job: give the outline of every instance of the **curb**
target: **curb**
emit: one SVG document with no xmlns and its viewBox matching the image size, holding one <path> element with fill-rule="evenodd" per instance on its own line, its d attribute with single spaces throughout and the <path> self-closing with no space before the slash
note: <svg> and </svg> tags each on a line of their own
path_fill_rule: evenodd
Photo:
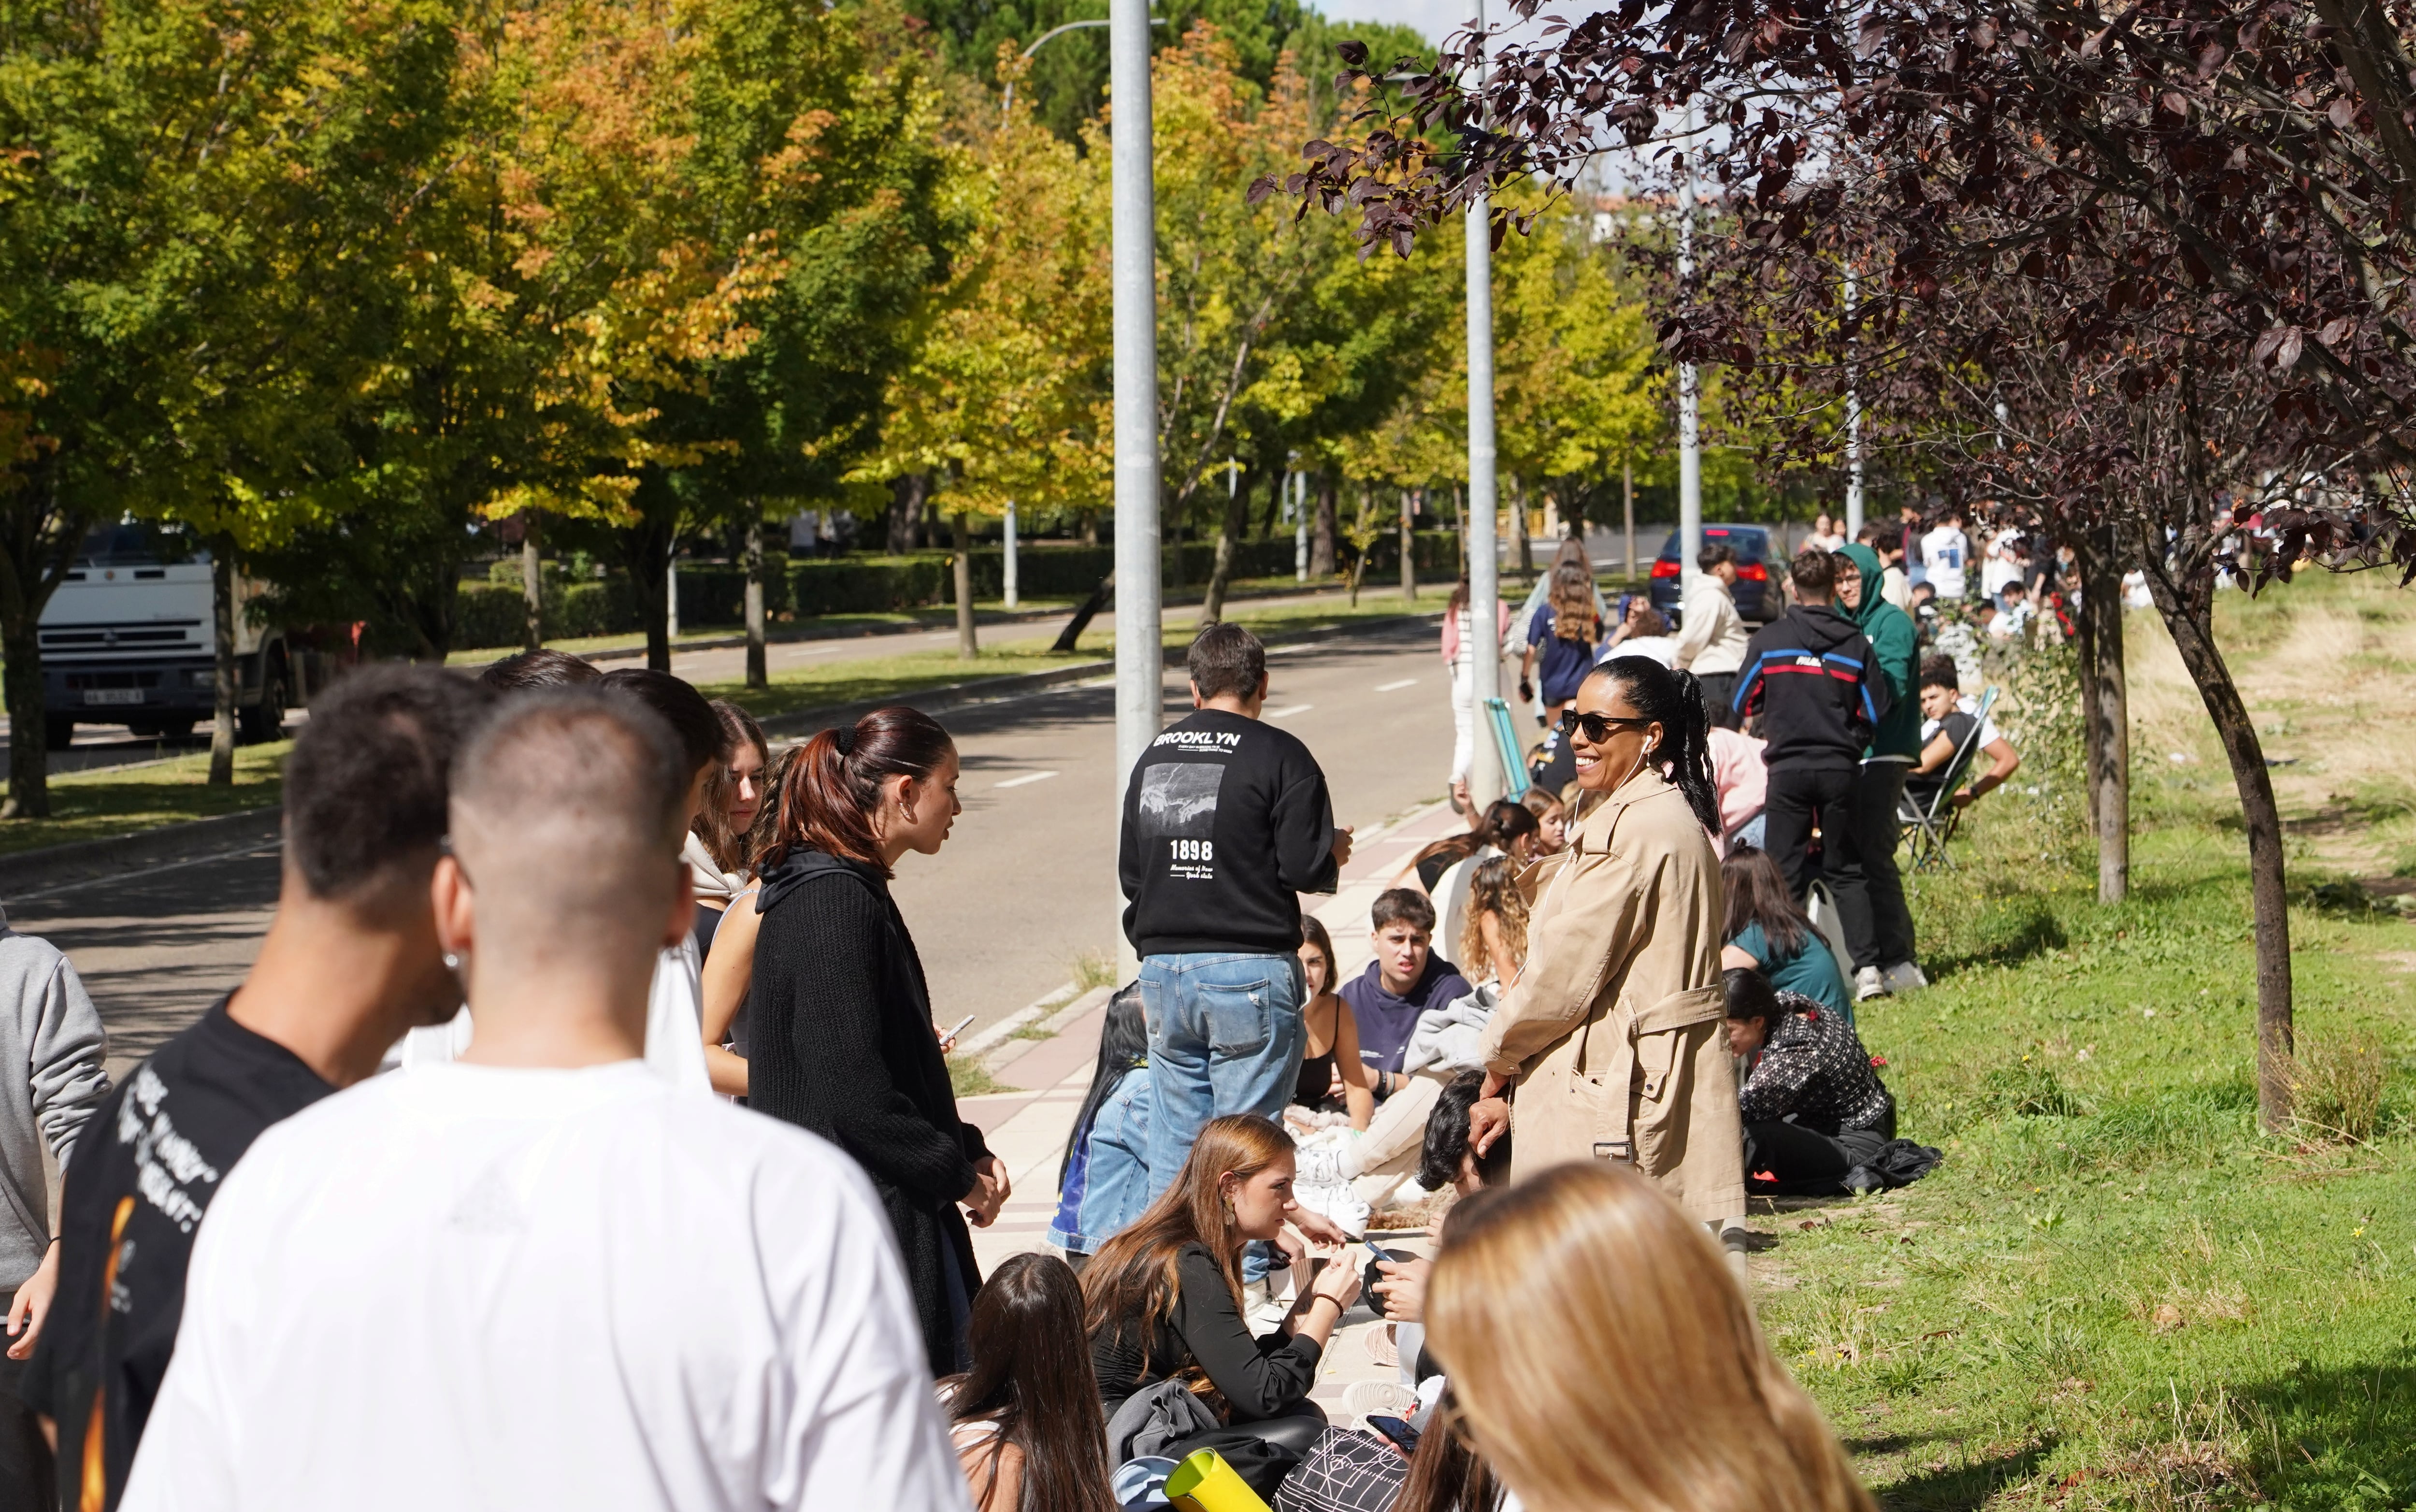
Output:
<svg viewBox="0 0 2416 1512">
<path fill-rule="evenodd" d="M 992 1076 L 1019 1057 L 1041 1039 L 1016 1039 L 1020 1031 L 1035 1025 L 1043 1036 L 1055 1034 L 1063 1025 L 1103 1003 L 1114 989 L 1106 985 L 1080 991 L 1069 982 L 993 1025 L 959 1046 L 953 1055 L 979 1062 Z"/>
<path fill-rule="evenodd" d="M 282 807 L 271 807 L 95 840 L 81 841 L 0 856 L 0 895 L 16 901 L 135 870 L 150 870 L 223 858 L 279 842 L 281 833 Z"/>
</svg>

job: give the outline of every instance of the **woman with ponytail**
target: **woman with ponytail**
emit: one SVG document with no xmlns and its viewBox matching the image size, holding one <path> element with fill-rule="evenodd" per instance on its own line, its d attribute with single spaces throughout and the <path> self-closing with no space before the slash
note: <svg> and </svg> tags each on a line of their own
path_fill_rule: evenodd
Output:
<svg viewBox="0 0 2416 1512">
<path fill-rule="evenodd" d="M 1719 869 L 1710 839 L 1720 822 L 1708 757 L 1708 717 L 1697 679 L 1644 658 L 1614 658 L 1593 670 L 1560 726 L 1575 755 L 1578 784 L 1594 800 L 1563 853 L 1545 861 L 1529 920 L 1530 953 L 1524 972 L 1486 1027 L 1484 1096 L 1471 1111 L 1471 1143 L 1481 1156 L 1511 1123 L 1514 1092 L 1518 1125 L 1514 1174 L 1576 1159 L 1633 1165 L 1696 1217 L 1716 1229 L 1742 1220 L 1744 1198 L 1738 1093 L 1726 1042 Z"/>
<path fill-rule="evenodd" d="M 812 737 L 785 767 L 761 863 L 747 1065 L 750 1106 L 832 1140 L 865 1169 L 890 1217 L 914 1294 L 932 1374 L 963 1370 L 971 1299 L 981 1285 L 965 1219 L 988 1226 L 1009 1193 L 1005 1172 L 974 1126 L 959 1118 L 915 945 L 887 885 L 905 853 L 937 854 L 957 814 L 958 755 L 945 730 L 919 710 L 889 706 Z"/>
</svg>

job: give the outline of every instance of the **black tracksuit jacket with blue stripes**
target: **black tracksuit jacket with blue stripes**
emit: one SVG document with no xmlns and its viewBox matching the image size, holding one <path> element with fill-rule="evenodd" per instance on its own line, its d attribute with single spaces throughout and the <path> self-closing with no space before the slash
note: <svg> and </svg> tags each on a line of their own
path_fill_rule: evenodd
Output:
<svg viewBox="0 0 2416 1512">
<path fill-rule="evenodd" d="M 1765 764 L 1772 768 L 1850 770 L 1860 764 L 1875 731 L 1891 708 L 1891 691 L 1874 658 L 1870 645 L 1850 619 L 1829 606 L 1798 606 L 1763 627 L 1749 639 L 1734 695 L 1734 708 L 1743 717 L 1760 716 Z"/>
</svg>

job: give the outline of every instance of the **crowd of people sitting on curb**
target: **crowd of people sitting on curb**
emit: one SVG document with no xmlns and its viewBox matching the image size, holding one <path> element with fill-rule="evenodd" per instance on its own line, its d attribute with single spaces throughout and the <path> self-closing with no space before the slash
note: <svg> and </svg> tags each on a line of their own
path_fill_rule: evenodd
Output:
<svg viewBox="0 0 2416 1512">
<path fill-rule="evenodd" d="M 1051 1246 L 983 1278 L 970 1239 L 1012 1196 L 1009 1172 L 959 1108 L 915 941 L 888 885 L 905 856 L 940 853 L 959 812 L 955 741 L 926 713 L 886 706 L 775 753 L 755 721 L 672 676 L 530 651 L 469 679 L 429 668 L 367 667 L 318 698 L 286 769 L 282 891 L 258 960 L 240 986 L 111 1088 L 96 1013 L 55 950 L 3 934 L 32 1081 L 0 1096 L 10 1171 L 46 1136 L 66 1179 L 53 1244 L 24 1216 L 3 1473 L 24 1470 L 29 1505 L 141 1508 L 513 1503 L 605 1507 L 1095 1508 L 1582 1508 L 1614 1484 L 1658 1506 L 1869 1506 L 1834 1436 L 1759 1338 L 1739 1277 L 1746 1192 L 1861 1191 L 1913 1179 L 1937 1155 L 1899 1141 L 1830 934 L 1804 906 L 1811 864 L 1835 886 L 1853 961 L 1911 962 L 1854 806 L 1905 779 L 1856 771 L 1875 741 L 1910 768 L 1925 755 L 1913 705 L 1870 649 L 1898 637 L 1845 582 L 1879 562 L 1855 546 L 1793 562 L 1794 609 L 1745 641 L 1726 711 L 1763 731 L 1762 846 L 1746 845 L 1716 783 L 1721 740 L 1699 678 L 1650 652 L 1544 662 L 1569 784 L 1498 804 L 1410 862 L 1368 911 L 1370 964 L 1352 977 L 1300 897 L 1332 892 L 1353 850 L 1314 755 L 1263 713 L 1265 650 L 1238 626 L 1203 629 L 1187 658 L 1194 709 L 1157 735 L 1128 776 L 1117 864 L 1140 975 L 1113 997 L 1060 1178 Z M 1354 1427 L 1330 1421 L 1310 1392 L 1345 1317 L 1366 1299 L 1399 1377 Z M 1589 582 L 1554 577 L 1549 641 L 1607 618 Z M 1376 1213 L 1442 1223 L 1433 1256 L 1365 1246 Z M 1653 1392 L 1588 1390 L 1607 1371 Z"/>
</svg>

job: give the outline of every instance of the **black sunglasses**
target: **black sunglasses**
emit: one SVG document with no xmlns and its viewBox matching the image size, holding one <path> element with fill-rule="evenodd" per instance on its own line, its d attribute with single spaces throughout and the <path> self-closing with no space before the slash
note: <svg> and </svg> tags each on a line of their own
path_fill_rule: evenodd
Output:
<svg viewBox="0 0 2416 1512">
<path fill-rule="evenodd" d="M 1643 727 L 1654 722 L 1647 718 L 1616 717 L 1594 713 L 1581 713 L 1573 706 L 1565 709 L 1557 726 L 1563 734 L 1573 735 L 1581 731 L 1590 742 L 1599 744 L 1607 740 L 1612 729 L 1618 727 Z"/>
</svg>

